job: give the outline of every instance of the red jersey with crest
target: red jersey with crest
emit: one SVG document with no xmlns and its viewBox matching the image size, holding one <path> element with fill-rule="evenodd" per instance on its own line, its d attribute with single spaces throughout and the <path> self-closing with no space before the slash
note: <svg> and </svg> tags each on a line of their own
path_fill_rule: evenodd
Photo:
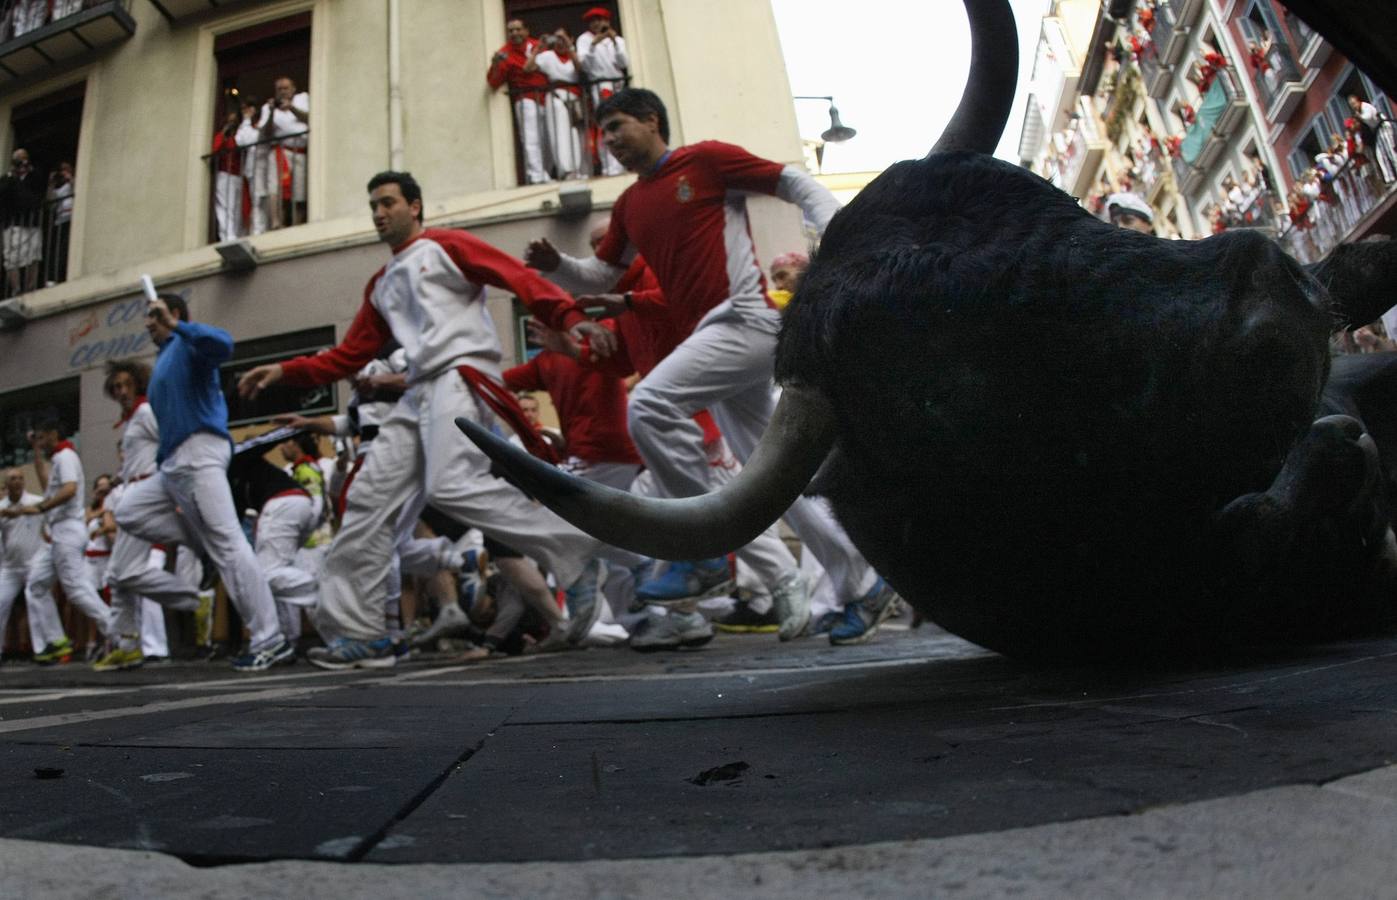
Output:
<svg viewBox="0 0 1397 900">
<path fill-rule="evenodd" d="M 685 337 L 711 309 L 731 297 L 736 308 L 769 309 L 765 280 L 757 259 L 746 208 L 747 193 L 775 194 L 784 166 L 755 156 L 738 146 L 716 141 L 706 141 L 672 150 L 652 173 L 643 175 L 616 200 L 608 233 L 597 248 L 596 257 L 615 266 L 626 266 L 637 250 L 657 276 L 678 333 Z"/>
</svg>

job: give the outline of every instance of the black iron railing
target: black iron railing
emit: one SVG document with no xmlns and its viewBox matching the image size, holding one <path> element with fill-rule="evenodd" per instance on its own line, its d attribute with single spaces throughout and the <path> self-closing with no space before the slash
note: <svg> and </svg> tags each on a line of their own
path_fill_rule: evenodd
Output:
<svg viewBox="0 0 1397 900">
<path fill-rule="evenodd" d="M 0 286 L 0 296 L 10 298 L 65 281 L 67 277 L 69 245 L 74 198 L 71 182 L 49 190 L 47 195 L 38 197 L 13 181 L 11 175 L 0 179 L 0 272 L 4 273 Z"/>
<path fill-rule="evenodd" d="M 1397 191 L 1397 126 L 1389 118 L 1379 123 L 1375 145 L 1363 148 L 1363 161 L 1348 158 L 1326 184 L 1322 176 L 1317 184 L 1321 189 L 1317 197 L 1311 192 L 1292 199 L 1290 219 L 1278 238 L 1284 248 L 1296 258 L 1307 263 L 1320 260 L 1339 243 L 1347 239 L 1355 226 L 1372 210 Z"/>
<path fill-rule="evenodd" d="M 0 40 L 8 40 L 20 37 L 45 25 L 78 13 L 85 9 L 96 5 L 100 0 L 5 0 L 0 10 Z"/>
<path fill-rule="evenodd" d="M 605 97 L 629 85 L 630 79 L 626 77 L 592 81 L 552 82 L 545 86 L 508 89 L 513 110 L 516 158 L 519 185 L 623 174 L 622 166 L 603 148 L 595 116 L 596 105 Z"/>
<path fill-rule="evenodd" d="M 202 157 L 210 172 L 210 241 L 220 242 L 302 224 L 307 221 L 307 156 L 309 129 L 277 137 L 252 139 L 244 129 L 242 141 L 235 134 L 221 133 L 215 151 Z"/>
</svg>

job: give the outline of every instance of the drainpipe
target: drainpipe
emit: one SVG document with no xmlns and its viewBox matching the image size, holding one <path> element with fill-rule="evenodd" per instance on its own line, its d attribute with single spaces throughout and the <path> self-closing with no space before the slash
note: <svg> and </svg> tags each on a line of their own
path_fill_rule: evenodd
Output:
<svg viewBox="0 0 1397 900">
<path fill-rule="evenodd" d="M 403 140 L 404 122 L 401 87 L 401 53 L 400 0 L 388 0 L 388 83 L 389 169 L 401 171 L 405 168 Z"/>
</svg>

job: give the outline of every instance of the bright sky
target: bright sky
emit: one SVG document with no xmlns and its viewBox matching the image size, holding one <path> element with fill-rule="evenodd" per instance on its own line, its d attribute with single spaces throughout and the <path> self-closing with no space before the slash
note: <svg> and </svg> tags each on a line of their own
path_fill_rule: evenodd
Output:
<svg viewBox="0 0 1397 900">
<path fill-rule="evenodd" d="M 833 95 L 843 122 L 859 131 L 851 141 L 825 146 L 824 172 L 878 171 L 896 161 L 925 155 L 953 113 L 965 84 L 970 54 L 969 30 L 962 5 L 950 0 L 771 0 L 794 95 Z M 1041 18 L 1049 9 L 1049 0 L 1011 0 L 1020 33 L 1018 96 L 996 155 L 1016 163 L 1027 85 Z M 827 103 L 803 100 L 794 102 L 802 137 L 814 138 L 829 127 Z"/>
</svg>

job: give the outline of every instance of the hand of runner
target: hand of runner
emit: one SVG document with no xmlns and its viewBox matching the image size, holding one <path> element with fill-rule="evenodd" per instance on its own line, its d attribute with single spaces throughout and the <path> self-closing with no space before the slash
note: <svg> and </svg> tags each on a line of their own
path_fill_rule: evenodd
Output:
<svg viewBox="0 0 1397 900">
<path fill-rule="evenodd" d="M 254 398 L 264 389 L 280 381 L 283 376 L 282 366 L 278 364 L 267 364 L 250 369 L 241 376 L 238 382 L 238 393 L 244 398 L 250 399 Z"/>
<path fill-rule="evenodd" d="M 561 253 L 545 238 L 540 238 L 531 242 L 525 251 L 524 260 L 528 266 L 546 272 L 554 272 L 561 263 Z"/>
<path fill-rule="evenodd" d="M 585 321 L 574 325 L 570 330 L 569 335 L 580 343 L 589 339 L 592 351 L 597 357 L 607 358 L 613 355 L 618 347 L 615 334 L 604 326 L 592 321 Z"/>
</svg>

